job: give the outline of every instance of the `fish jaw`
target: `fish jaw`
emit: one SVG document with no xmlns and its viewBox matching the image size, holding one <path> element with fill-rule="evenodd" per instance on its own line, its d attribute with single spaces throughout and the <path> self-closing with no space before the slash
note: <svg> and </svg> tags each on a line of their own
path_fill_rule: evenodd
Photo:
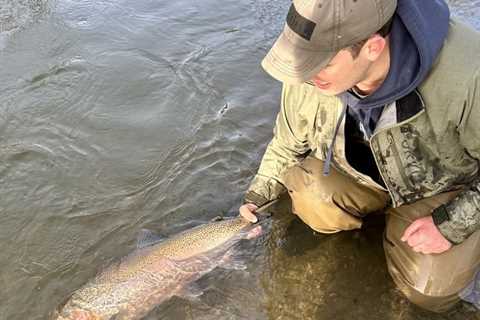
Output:
<svg viewBox="0 0 480 320">
<path fill-rule="evenodd" d="M 262 226 L 258 225 L 250 230 L 248 232 L 245 236 L 245 238 L 249 240 L 252 239 L 256 238 L 263 234 L 263 230 Z"/>
<path fill-rule="evenodd" d="M 245 231 L 244 230 L 244 234 L 243 238 L 249 240 L 254 239 L 262 235 L 270 230 L 271 226 L 271 221 L 270 216 L 265 216 L 265 215 L 261 218 L 260 218 L 258 222 L 252 225 Z"/>
</svg>

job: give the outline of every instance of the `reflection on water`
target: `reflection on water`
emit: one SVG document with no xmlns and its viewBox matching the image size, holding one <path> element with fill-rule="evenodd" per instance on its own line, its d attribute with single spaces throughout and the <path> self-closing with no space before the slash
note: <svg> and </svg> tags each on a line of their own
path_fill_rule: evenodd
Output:
<svg viewBox="0 0 480 320">
<path fill-rule="evenodd" d="M 35 21 L 44 14 L 47 13 L 51 4 L 46 0 L 18 0 L 14 1 L 10 0 L 0 0 L 0 51 L 5 47 L 7 39 L 12 36 L 14 32 L 23 29 Z"/>
<path fill-rule="evenodd" d="M 131 251 L 139 229 L 146 227 L 167 235 L 236 209 L 270 138 L 281 87 L 260 70 L 259 63 L 280 30 L 289 4 L 288 0 L 227 1 L 205 0 L 198 2 L 183 0 L 171 2 L 148 0 L 135 1 L 119 0 L 0 0 L 0 195 L 0 320 L 44 319 L 62 301 L 111 261 Z M 158 307 L 147 319 L 325 319 L 329 318 L 418 319 L 473 319 L 474 315 L 465 305 L 443 316 L 426 313 L 411 306 L 394 288 L 386 270 L 381 243 L 381 226 L 367 230 L 328 236 L 314 234 L 291 215 L 287 203 L 279 207 L 272 232 L 245 250 L 249 268 L 241 272 L 214 271 L 199 281 L 207 291 L 197 302 L 175 298 Z M 480 1 L 452 1 L 453 11 L 477 27 Z"/>
<path fill-rule="evenodd" d="M 6 0 L 2 0 L 0 3 L 0 32 L 7 32 L 17 28 L 25 27 L 27 23 L 31 22 L 38 16 L 45 13 L 48 9 L 48 0 L 20 0 L 14 1 Z"/>
</svg>

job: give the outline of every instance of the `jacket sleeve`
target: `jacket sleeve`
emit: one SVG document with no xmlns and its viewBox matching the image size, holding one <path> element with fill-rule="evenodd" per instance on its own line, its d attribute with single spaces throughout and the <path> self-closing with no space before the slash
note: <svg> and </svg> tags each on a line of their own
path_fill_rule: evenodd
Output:
<svg viewBox="0 0 480 320">
<path fill-rule="evenodd" d="M 439 208 L 435 209 L 432 215 L 435 222 L 441 233 L 452 243 L 457 244 L 462 242 L 475 231 L 480 229 L 480 174 L 477 172 L 477 178 L 455 198 L 449 203 Z M 480 162 L 480 70 L 477 71 L 474 78 L 470 83 L 468 90 L 462 117 L 458 129 L 460 141 L 470 156 Z"/>
<path fill-rule="evenodd" d="M 304 158 L 309 149 L 307 138 L 307 122 L 302 115 L 302 99 L 301 86 L 284 85 L 282 90 L 281 105 L 281 109 L 277 116 L 272 139 L 268 145 L 265 153 L 263 157 L 258 171 L 250 185 L 245 196 L 245 202 L 249 202 L 260 206 L 270 200 L 277 198 L 285 189 L 283 185 L 282 175 L 288 168 L 293 166 Z"/>
</svg>

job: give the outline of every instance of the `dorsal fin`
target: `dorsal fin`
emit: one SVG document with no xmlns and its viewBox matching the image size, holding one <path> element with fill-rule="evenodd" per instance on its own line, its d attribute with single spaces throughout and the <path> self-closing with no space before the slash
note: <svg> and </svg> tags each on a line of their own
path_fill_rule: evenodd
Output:
<svg viewBox="0 0 480 320">
<path fill-rule="evenodd" d="M 219 215 L 215 217 L 210 220 L 210 222 L 213 222 L 220 221 L 224 220 L 224 217 L 220 215 Z"/>
<path fill-rule="evenodd" d="M 139 234 L 137 237 L 137 248 L 141 248 L 145 247 L 161 242 L 166 239 L 165 238 L 164 236 L 158 235 L 147 229 L 141 229 Z"/>
</svg>

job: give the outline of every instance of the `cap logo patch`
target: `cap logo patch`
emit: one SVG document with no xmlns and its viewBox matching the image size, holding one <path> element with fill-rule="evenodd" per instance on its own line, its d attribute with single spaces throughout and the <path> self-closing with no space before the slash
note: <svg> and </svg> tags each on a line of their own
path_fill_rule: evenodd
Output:
<svg viewBox="0 0 480 320">
<path fill-rule="evenodd" d="M 299 14 L 293 4 L 292 4 L 289 10 L 287 17 L 287 24 L 293 32 L 294 31 L 297 35 L 308 41 L 310 40 L 314 30 L 316 23 L 311 21 Z"/>
</svg>

